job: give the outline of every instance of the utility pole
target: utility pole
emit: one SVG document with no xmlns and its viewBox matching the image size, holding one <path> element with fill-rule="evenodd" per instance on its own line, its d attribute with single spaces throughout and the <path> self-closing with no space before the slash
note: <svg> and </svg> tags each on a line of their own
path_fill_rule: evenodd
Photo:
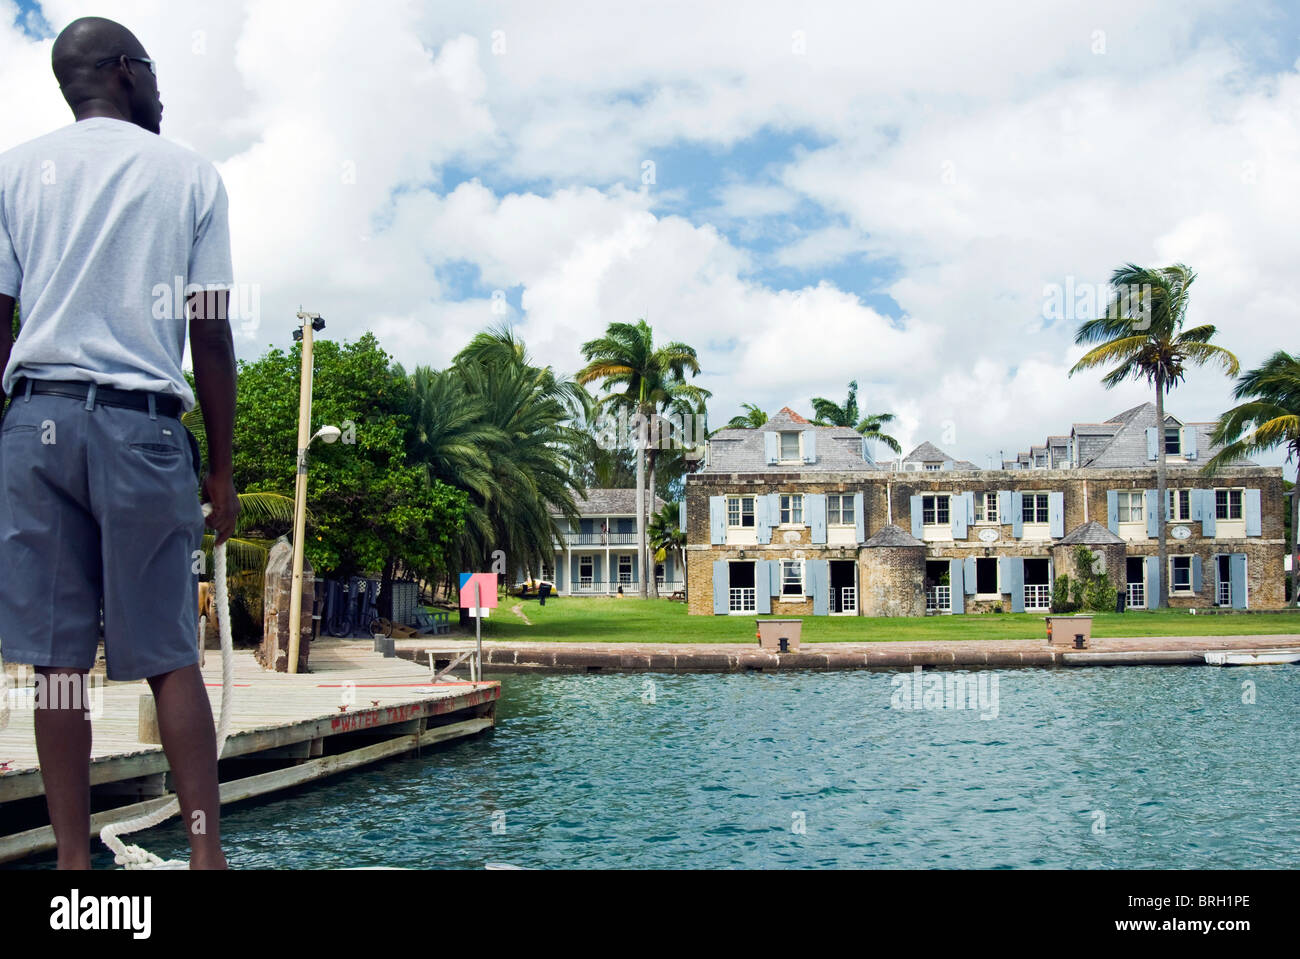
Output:
<svg viewBox="0 0 1300 959">
<path fill-rule="evenodd" d="M 310 430 L 311 416 L 313 364 L 313 334 L 325 328 L 325 324 L 318 314 L 299 311 L 296 316 L 302 323 L 294 332 L 294 339 L 302 343 L 296 479 L 294 513 L 293 554 L 287 673 L 297 673 L 300 645 L 304 552 L 305 516 L 308 449 L 312 438 Z"/>
</svg>

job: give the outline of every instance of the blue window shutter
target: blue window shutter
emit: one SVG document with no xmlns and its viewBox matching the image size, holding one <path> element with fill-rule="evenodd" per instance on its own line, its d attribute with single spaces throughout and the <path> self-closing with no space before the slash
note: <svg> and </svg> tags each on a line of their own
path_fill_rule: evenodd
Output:
<svg viewBox="0 0 1300 959">
<path fill-rule="evenodd" d="M 1183 456 L 1188 460 L 1192 460 L 1196 459 L 1198 454 L 1197 445 L 1197 430 L 1195 426 L 1186 426 L 1181 428 L 1181 444 Z"/>
<path fill-rule="evenodd" d="M 769 586 L 770 594 L 775 597 L 781 595 L 781 561 L 775 560 L 769 562 L 769 571 L 770 581 Z M 762 588 L 760 583 L 758 588 Z"/>
<path fill-rule="evenodd" d="M 713 593 L 714 601 L 713 610 L 714 614 L 727 614 L 729 610 L 729 597 L 728 564 L 727 560 L 714 560 L 713 565 Z"/>
<path fill-rule="evenodd" d="M 1148 537 L 1155 538 L 1159 533 L 1159 513 L 1158 490 L 1151 489 L 1145 491 L 1145 497 L 1144 502 Z"/>
<path fill-rule="evenodd" d="M 1157 427 L 1146 427 L 1147 453 L 1147 460 L 1154 461 L 1158 459 L 1158 431 Z"/>
<path fill-rule="evenodd" d="M 922 495 L 913 495 L 910 497 L 911 519 L 911 533 L 916 539 L 921 539 L 923 535 L 923 530 Z"/>
<path fill-rule="evenodd" d="M 1243 495 L 1243 514 L 1245 522 L 1245 535 L 1250 536 L 1260 536 L 1262 532 L 1261 490 L 1257 489 L 1245 489 Z"/>
<path fill-rule="evenodd" d="M 1112 533 L 1118 534 L 1119 530 L 1118 519 L 1118 490 L 1107 490 L 1107 523 L 1108 527 Z"/>
<path fill-rule="evenodd" d="M 710 545 L 724 545 L 726 541 L 727 527 L 726 499 L 722 496 L 711 496 L 709 500 L 710 508 Z"/>
<path fill-rule="evenodd" d="M 813 615 L 829 615 L 829 587 L 828 560 L 810 560 L 806 562 L 807 589 L 813 594 Z"/>
<path fill-rule="evenodd" d="M 679 505 L 679 527 L 684 533 L 687 525 L 687 506 L 686 501 L 684 498 Z"/>
<path fill-rule="evenodd" d="M 855 537 L 858 544 L 864 543 L 866 538 L 865 533 L 864 498 L 864 494 L 860 492 L 854 494 Z"/>
<path fill-rule="evenodd" d="M 1198 554 L 1194 554 L 1191 559 L 1192 583 L 1192 588 L 1194 592 L 1199 594 L 1202 590 L 1203 574 L 1202 557 Z"/>
<path fill-rule="evenodd" d="M 1201 510 L 1202 536 L 1213 538 L 1216 534 L 1216 497 L 1213 488 L 1201 491 Z"/>
<path fill-rule="evenodd" d="M 1232 608 L 1239 609 L 1247 608 L 1247 588 L 1246 573 L 1247 555 L 1243 553 L 1232 553 L 1230 557 L 1230 583 Z"/>
<path fill-rule="evenodd" d="M 963 562 L 963 578 L 965 585 L 965 591 L 967 595 L 974 595 L 976 591 L 976 561 L 974 556 L 967 556 Z"/>
<path fill-rule="evenodd" d="M 967 522 L 968 514 L 966 498 L 972 494 L 964 493 L 951 496 L 949 506 L 951 531 L 954 540 L 963 540 L 967 538 Z"/>
<path fill-rule="evenodd" d="M 1000 556 L 998 559 L 998 571 L 1000 588 L 1001 592 L 1008 592 L 1007 588 L 1011 582 L 1010 563 L 1010 558 L 1005 556 Z"/>
<path fill-rule="evenodd" d="M 1013 538 L 1022 538 L 1023 534 L 1023 494 L 1019 490 L 1011 492 L 1011 503 L 1010 503 Z"/>
<path fill-rule="evenodd" d="M 756 560 L 754 576 L 756 600 L 756 614 L 771 614 L 771 590 L 763 587 L 770 581 L 769 567 L 774 564 L 766 560 Z"/>
<path fill-rule="evenodd" d="M 999 524 L 1006 524 L 1010 522 L 1011 508 L 1011 492 L 1004 490 L 997 492 L 997 503 Z"/>
<path fill-rule="evenodd" d="M 803 441 L 803 460 L 805 464 L 812 464 L 816 463 L 816 432 L 810 429 L 802 431 Z"/>
<path fill-rule="evenodd" d="M 1158 556 L 1149 556 L 1145 558 L 1146 570 L 1146 604 L 1148 609 L 1157 609 L 1159 605 L 1159 599 L 1161 576 Z"/>
<path fill-rule="evenodd" d="M 964 584 L 964 564 L 962 559 L 950 559 L 950 582 L 951 612 L 955 614 L 964 613 L 964 599 L 966 591 Z"/>
<path fill-rule="evenodd" d="M 954 461 L 950 460 L 944 460 L 941 466 L 942 470 L 947 471 L 953 470 L 954 466 Z"/>
<path fill-rule="evenodd" d="M 760 544 L 770 544 L 774 519 L 770 509 L 771 503 L 768 496 L 761 494 L 755 497 L 755 519 L 756 541 Z"/>
<path fill-rule="evenodd" d="M 827 503 L 825 494 L 805 494 L 804 499 L 804 521 L 810 528 L 810 542 L 823 544 L 827 542 Z"/>
<path fill-rule="evenodd" d="M 1201 521 L 1203 516 L 1204 495 L 1205 491 L 1200 489 L 1193 489 L 1189 491 L 1190 507 L 1190 520 L 1196 522 Z"/>
<path fill-rule="evenodd" d="M 1060 538 L 1064 536 L 1064 511 L 1063 492 L 1049 492 L 1049 510 L 1050 536 L 1054 538 Z"/>
<path fill-rule="evenodd" d="M 1025 612 L 1024 591 L 1024 561 L 1022 557 L 1007 557 L 1010 576 L 1009 591 L 1012 602 L 1012 612 Z"/>
<path fill-rule="evenodd" d="M 777 463 L 779 458 L 779 438 L 777 433 L 772 431 L 765 431 L 763 435 L 765 447 L 765 460 L 766 464 L 771 465 Z"/>
</svg>

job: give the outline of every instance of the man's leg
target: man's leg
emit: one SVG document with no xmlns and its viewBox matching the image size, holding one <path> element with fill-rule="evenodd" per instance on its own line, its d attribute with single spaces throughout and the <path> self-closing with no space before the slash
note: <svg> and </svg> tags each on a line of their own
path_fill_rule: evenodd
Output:
<svg viewBox="0 0 1300 959">
<path fill-rule="evenodd" d="M 191 869 L 222 869 L 228 867 L 220 844 L 220 810 L 217 768 L 216 740 L 210 703 L 199 666 L 192 665 L 150 678 L 149 683 L 153 691 L 162 743 L 174 778 L 182 816 L 191 846 Z"/>
<path fill-rule="evenodd" d="M 35 735 L 40 769 L 44 784 L 48 812 L 57 843 L 58 869 L 90 869 L 89 770 L 92 736 L 88 705 L 85 698 L 87 671 L 60 667 L 36 667 L 39 685 L 34 718 Z M 67 690 L 79 691 L 79 695 L 67 696 Z"/>
</svg>

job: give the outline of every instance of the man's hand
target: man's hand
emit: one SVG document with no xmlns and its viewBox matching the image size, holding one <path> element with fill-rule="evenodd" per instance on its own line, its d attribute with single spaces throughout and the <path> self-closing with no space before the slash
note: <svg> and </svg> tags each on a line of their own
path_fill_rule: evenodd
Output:
<svg viewBox="0 0 1300 959">
<path fill-rule="evenodd" d="M 206 520 L 206 526 L 216 532 L 214 547 L 222 545 L 234 533 L 237 519 L 241 508 L 230 473 L 219 474 L 210 472 L 203 480 L 204 499 L 212 505 L 212 510 Z"/>
</svg>

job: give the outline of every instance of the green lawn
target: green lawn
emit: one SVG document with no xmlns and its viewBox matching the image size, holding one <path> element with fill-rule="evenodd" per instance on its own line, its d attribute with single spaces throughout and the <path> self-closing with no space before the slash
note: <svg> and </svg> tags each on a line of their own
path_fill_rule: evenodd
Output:
<svg viewBox="0 0 1300 959">
<path fill-rule="evenodd" d="M 544 608 L 535 601 L 502 596 L 501 604 L 484 623 L 483 638 L 501 641 L 707 643 L 747 643 L 755 641 L 754 616 L 689 616 L 683 604 L 660 600 L 558 597 L 549 599 Z M 846 642 L 910 640 L 1045 639 L 1043 613 L 900 618 L 804 617 L 801 639 L 811 642 Z M 1300 612 L 1207 615 L 1172 610 L 1095 614 L 1093 629 L 1094 637 L 1300 633 Z M 509 609 L 518 603 L 533 625 L 527 625 Z"/>
</svg>

